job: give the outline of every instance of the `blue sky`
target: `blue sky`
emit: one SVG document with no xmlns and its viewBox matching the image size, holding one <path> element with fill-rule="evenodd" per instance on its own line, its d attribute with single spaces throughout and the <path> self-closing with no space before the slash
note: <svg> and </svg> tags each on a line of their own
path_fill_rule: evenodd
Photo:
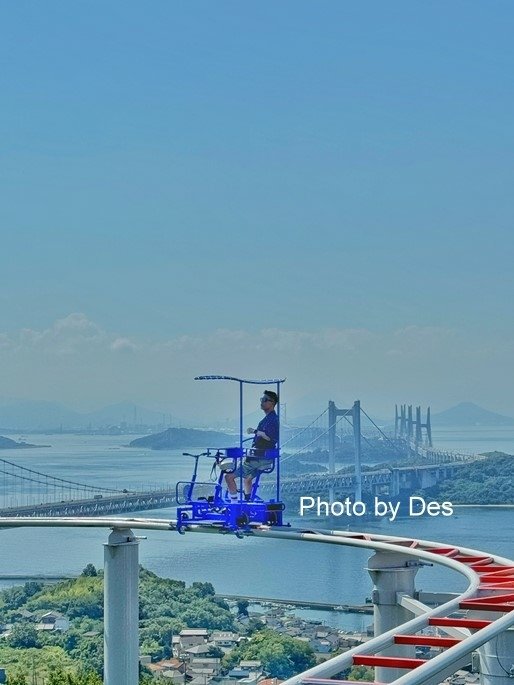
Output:
<svg viewBox="0 0 514 685">
<path fill-rule="evenodd" d="M 44 3 L 21 1 L 0 6 L 2 164 L 0 168 L 2 269 L 0 299 L 0 363 L 5 395 L 62 400 L 80 406 L 130 399 L 178 410 L 168 392 L 192 399 L 184 411 L 195 413 L 195 388 L 188 389 L 190 373 L 217 372 L 289 376 L 291 399 L 300 402 L 307 392 L 348 401 L 359 397 L 373 410 L 383 412 L 396 401 L 422 401 L 443 408 L 458 400 L 471 400 L 514 415 L 514 401 L 507 386 L 514 344 L 512 309 L 514 54 L 511 32 L 514 10 L 512 2 L 300 2 L 183 1 Z"/>
</svg>

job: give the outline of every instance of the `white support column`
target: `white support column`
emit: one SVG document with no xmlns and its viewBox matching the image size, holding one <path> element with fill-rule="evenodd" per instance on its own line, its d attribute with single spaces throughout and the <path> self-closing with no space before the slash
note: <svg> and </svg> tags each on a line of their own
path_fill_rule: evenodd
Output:
<svg viewBox="0 0 514 685">
<path fill-rule="evenodd" d="M 514 629 L 510 628 L 505 631 L 489 642 L 478 649 L 480 664 L 480 685 L 512 685 L 514 676 Z M 487 618 L 491 620 L 491 615 L 489 611 Z"/>
<path fill-rule="evenodd" d="M 108 538 L 108 542 L 104 547 L 104 685 L 139 685 L 139 646 L 138 623 L 139 618 L 138 589 L 139 568 L 138 559 L 138 541 L 131 530 L 127 528 L 115 528 Z"/>
<path fill-rule="evenodd" d="M 419 567 L 417 562 L 413 561 L 412 557 L 400 553 L 388 552 L 376 552 L 369 560 L 367 569 L 374 583 L 372 598 L 374 606 L 374 626 L 375 636 L 382 634 L 407 621 L 412 618 L 412 614 L 398 603 L 398 594 L 402 593 L 414 597 L 415 589 L 415 576 Z M 405 674 L 405 670 L 389 668 L 375 667 L 375 679 L 382 683 L 389 683 Z M 407 657 L 415 657 L 415 647 L 408 645 L 396 645 L 389 649 L 381 650 L 380 654 Z"/>
</svg>

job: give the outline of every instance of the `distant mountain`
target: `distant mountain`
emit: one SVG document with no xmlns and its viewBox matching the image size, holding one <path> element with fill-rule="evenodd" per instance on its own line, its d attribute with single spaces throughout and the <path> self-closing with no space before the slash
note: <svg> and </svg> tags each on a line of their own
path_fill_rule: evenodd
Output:
<svg viewBox="0 0 514 685">
<path fill-rule="evenodd" d="M 81 416 L 82 421 L 95 426 L 118 425 L 123 422 L 133 425 L 152 425 L 165 424 L 168 422 L 169 416 L 165 414 L 143 408 L 130 402 L 123 402 L 114 404 Z"/>
<path fill-rule="evenodd" d="M 148 448 L 156 450 L 167 449 L 203 449 L 207 447 L 222 447 L 235 446 L 239 440 L 239 436 L 229 435 L 214 431 L 205 431 L 183 428 L 169 428 L 163 432 L 138 438 L 129 443 L 129 447 Z"/>
<path fill-rule="evenodd" d="M 90 413 L 80 413 L 72 410 L 57 402 L 0 398 L 0 430 L 20 432 L 54 430 L 61 427 L 66 430 L 109 427 L 118 426 L 124 422 L 130 425 L 153 425 L 166 424 L 169 419 L 169 415 L 143 408 L 131 402 L 124 402 L 108 406 Z"/>
<path fill-rule="evenodd" d="M 462 402 L 457 405 L 437 414 L 432 414 L 432 422 L 435 427 L 448 426 L 509 426 L 514 425 L 514 418 L 509 417 L 498 414 L 485 409 L 471 402 Z"/>
<path fill-rule="evenodd" d="M 83 426 L 82 416 L 58 403 L 48 401 L 22 400 L 5 400 L 0 403 L 0 428 L 23 431 L 53 428 Z"/>
</svg>

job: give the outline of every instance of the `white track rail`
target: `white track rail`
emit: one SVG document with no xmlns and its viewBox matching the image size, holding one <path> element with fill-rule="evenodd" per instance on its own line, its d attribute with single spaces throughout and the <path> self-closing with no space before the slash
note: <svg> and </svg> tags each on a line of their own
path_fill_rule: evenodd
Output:
<svg viewBox="0 0 514 685">
<path fill-rule="evenodd" d="M 506 558 L 459 546 L 456 552 L 471 559 L 465 563 L 433 551 L 441 548 L 443 543 L 390 536 L 331 530 L 321 531 L 256 526 L 248 533 L 248 537 L 258 537 L 310 542 L 320 544 L 340 545 L 404 555 L 418 561 L 444 566 L 466 577 L 468 585 L 464 592 L 434 609 L 427 609 L 425 613 L 349 651 L 288 680 L 284 685 L 319 684 L 353 665 L 354 656 L 376 654 L 394 644 L 395 636 L 414 634 L 428 627 L 430 618 L 446 617 L 459 610 L 461 603 L 484 595 L 479 573 L 471 567 L 475 558 L 477 563 L 486 556 L 491 569 L 501 567 L 514 567 L 514 561 Z M 482 645 L 490 641 L 514 625 L 514 602 L 511 610 L 501 615 L 495 612 L 491 615 L 491 623 L 473 634 L 468 630 L 459 630 L 461 641 L 425 663 L 394 680 L 395 685 L 427 685 L 438 682 L 458 668 L 463 658 Z M 0 518 L 0 528 L 39 527 L 85 527 L 166 531 L 176 531 L 176 522 L 162 519 L 138 518 L 24 518 Z M 226 534 L 218 526 L 191 524 L 186 531 L 197 533 Z M 491 588 L 486 593 L 513 593 L 514 590 Z"/>
</svg>

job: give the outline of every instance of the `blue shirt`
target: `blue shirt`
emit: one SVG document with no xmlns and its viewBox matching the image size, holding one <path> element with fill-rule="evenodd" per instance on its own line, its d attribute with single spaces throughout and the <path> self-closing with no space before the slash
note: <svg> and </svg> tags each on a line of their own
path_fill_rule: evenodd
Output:
<svg viewBox="0 0 514 685">
<path fill-rule="evenodd" d="M 257 427 L 257 431 L 263 431 L 271 440 L 267 440 L 261 437 L 255 437 L 253 441 L 253 447 L 257 450 L 262 451 L 275 448 L 279 438 L 279 421 L 278 416 L 274 410 L 272 410 L 260 421 Z"/>
</svg>

